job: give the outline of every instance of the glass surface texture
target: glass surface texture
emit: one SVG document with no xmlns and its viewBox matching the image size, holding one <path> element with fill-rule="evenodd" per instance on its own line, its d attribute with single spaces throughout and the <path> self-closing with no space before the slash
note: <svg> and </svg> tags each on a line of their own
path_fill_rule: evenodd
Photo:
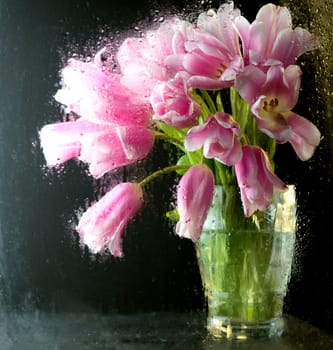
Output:
<svg viewBox="0 0 333 350">
<path fill-rule="evenodd" d="M 219 349 L 222 343 L 224 349 L 329 350 L 333 348 L 333 289 L 331 232 L 333 188 L 332 83 L 332 3 L 328 1 L 285 1 L 295 16 L 295 24 L 307 27 L 321 38 L 321 50 L 306 55 L 301 61 L 303 76 L 300 102 L 295 108 L 299 114 L 308 116 L 319 126 L 323 136 L 322 144 L 309 164 L 301 162 L 292 155 L 287 145 L 282 145 L 277 155 L 283 167 L 275 169 L 290 182 L 296 184 L 299 222 L 296 235 L 295 261 L 284 305 L 286 317 L 284 335 L 277 340 L 217 343 L 208 337 L 205 328 L 207 313 L 195 248 L 191 241 L 176 237 L 164 213 L 170 209 L 169 201 L 175 193 L 174 178 L 168 177 L 151 185 L 151 194 L 142 213 L 127 229 L 123 239 L 124 259 L 117 259 L 108 255 L 92 255 L 81 245 L 73 227 L 77 224 L 77 215 L 100 197 L 104 190 L 120 179 L 127 179 L 127 170 L 111 174 L 97 181 L 89 177 L 86 166 L 75 161 L 54 169 L 47 168 L 40 146 L 38 132 L 44 124 L 60 121 L 67 116 L 53 97 L 59 87 L 60 71 L 71 57 L 92 57 L 102 46 L 117 47 L 127 35 L 140 36 L 148 25 L 159 23 L 171 12 L 196 18 L 198 12 L 221 5 L 219 1 L 185 1 L 173 0 L 159 1 L 71 0 L 0 0 L 0 288 L 0 350 L 15 350 L 184 349 Z M 164 167 L 169 161 L 160 156 L 166 152 L 159 143 L 138 173 L 138 178 L 153 169 Z M 262 1 L 234 1 L 249 18 L 253 19 Z M 271 245 L 269 238 L 264 245 Z"/>
</svg>

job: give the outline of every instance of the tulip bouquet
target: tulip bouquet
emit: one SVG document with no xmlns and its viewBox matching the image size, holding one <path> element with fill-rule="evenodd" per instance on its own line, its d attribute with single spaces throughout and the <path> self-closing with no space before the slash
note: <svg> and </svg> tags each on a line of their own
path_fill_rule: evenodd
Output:
<svg viewBox="0 0 333 350">
<path fill-rule="evenodd" d="M 289 142 L 301 160 L 309 160 L 320 141 L 320 132 L 310 121 L 292 111 L 298 100 L 302 72 L 296 61 L 299 56 L 317 46 L 314 36 L 304 29 L 292 27 L 291 15 L 287 8 L 268 4 L 259 10 L 254 21 L 250 23 L 232 3 L 221 4 L 219 9 L 201 13 L 195 23 L 173 16 L 137 37 L 127 37 L 114 53 L 105 48 L 100 49 L 91 60 L 70 59 L 61 72 L 62 85 L 55 95 L 56 100 L 65 106 L 66 121 L 45 125 L 40 132 L 41 145 L 48 165 L 55 166 L 73 158 L 88 163 L 91 176 L 98 178 L 113 170 L 144 159 L 153 148 L 155 139 L 159 139 L 169 143 L 178 149 L 179 158 L 178 162 L 149 175 L 140 182 L 126 182 L 117 184 L 83 214 L 78 223 L 77 230 L 83 242 L 94 254 L 108 250 L 115 256 L 122 257 L 122 238 L 126 225 L 139 211 L 144 201 L 144 187 L 150 181 L 169 172 L 176 172 L 179 176 L 175 211 L 168 214 L 176 220 L 175 230 L 178 235 L 198 241 L 211 204 L 215 185 L 238 185 L 245 218 L 256 212 L 266 210 L 272 200 L 275 191 L 286 191 L 286 185 L 274 172 L 274 156 L 276 145 Z"/>
</svg>

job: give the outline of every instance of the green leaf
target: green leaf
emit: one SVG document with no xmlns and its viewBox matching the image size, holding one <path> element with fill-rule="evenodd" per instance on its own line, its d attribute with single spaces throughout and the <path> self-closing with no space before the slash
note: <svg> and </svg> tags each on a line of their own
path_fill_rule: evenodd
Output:
<svg viewBox="0 0 333 350">
<path fill-rule="evenodd" d="M 189 159 L 186 153 L 185 155 L 181 156 L 178 161 L 177 164 L 178 165 L 188 165 L 190 166 L 192 164 Z M 182 175 L 186 172 L 186 169 L 182 169 L 180 170 L 176 170 L 177 174 Z"/>
<path fill-rule="evenodd" d="M 180 129 L 173 126 L 171 126 L 163 122 L 157 122 L 156 124 L 161 131 L 163 131 L 163 133 L 171 138 L 176 139 L 182 142 L 186 134 L 187 129 Z"/>
</svg>

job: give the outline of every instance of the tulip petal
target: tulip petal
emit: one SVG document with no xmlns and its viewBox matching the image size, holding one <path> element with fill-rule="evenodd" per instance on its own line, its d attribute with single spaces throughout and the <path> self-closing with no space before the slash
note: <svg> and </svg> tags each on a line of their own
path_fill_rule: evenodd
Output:
<svg viewBox="0 0 333 350">
<path fill-rule="evenodd" d="M 82 240 L 94 254 L 99 253 L 103 253 L 107 248 L 115 257 L 122 257 L 123 255 L 121 244 L 122 242 L 122 236 L 126 226 L 130 220 L 134 217 L 142 206 L 143 196 L 142 190 L 140 185 L 136 183 L 122 183 L 117 185 L 84 213 L 81 218 L 77 227 L 79 233 Z"/>
<path fill-rule="evenodd" d="M 235 166 L 236 175 L 241 194 L 242 204 L 243 202 L 244 213 L 247 217 L 251 216 L 257 209 L 263 211 L 267 209 L 271 202 L 275 190 L 280 191 L 286 190 L 286 185 L 274 174 L 266 154 L 260 147 L 247 145 L 243 147 L 243 158 Z"/>
<path fill-rule="evenodd" d="M 294 113 L 292 113 L 289 118 L 289 125 L 291 126 L 292 132 L 290 140 L 290 143 L 294 149 L 299 158 L 304 161 L 310 159 L 314 153 L 315 149 L 319 144 L 321 135 L 317 127 L 305 118 Z"/>
<path fill-rule="evenodd" d="M 201 234 L 203 225 L 208 213 L 208 211 L 212 202 L 214 187 L 214 176 L 211 170 L 206 165 L 198 164 L 191 167 L 182 177 L 178 186 L 177 193 L 177 207 L 179 215 L 179 220 L 176 226 L 176 232 L 179 236 L 188 238 L 195 242 L 199 239 Z"/>
</svg>

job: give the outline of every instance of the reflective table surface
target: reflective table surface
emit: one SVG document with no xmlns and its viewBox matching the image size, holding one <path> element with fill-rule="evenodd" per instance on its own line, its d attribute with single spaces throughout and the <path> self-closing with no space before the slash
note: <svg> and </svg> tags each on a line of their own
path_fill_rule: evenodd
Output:
<svg viewBox="0 0 333 350">
<path fill-rule="evenodd" d="M 268 340 L 250 340 L 244 341 L 214 340 L 207 336 L 205 329 L 205 315 L 194 313 L 181 314 L 167 313 L 153 313 L 122 315 L 117 314 L 104 316 L 95 314 L 65 313 L 58 314 L 54 313 L 50 314 L 36 312 L 32 313 L 1 315 L 0 332 L 0 350 L 98 350 L 102 349 L 121 350 L 184 349 L 188 350 L 201 349 L 219 349 L 232 350 L 236 349 L 257 350 L 333 350 L 333 335 L 323 331 L 303 321 L 290 317 L 285 317 L 286 331 L 282 337 Z"/>
</svg>

